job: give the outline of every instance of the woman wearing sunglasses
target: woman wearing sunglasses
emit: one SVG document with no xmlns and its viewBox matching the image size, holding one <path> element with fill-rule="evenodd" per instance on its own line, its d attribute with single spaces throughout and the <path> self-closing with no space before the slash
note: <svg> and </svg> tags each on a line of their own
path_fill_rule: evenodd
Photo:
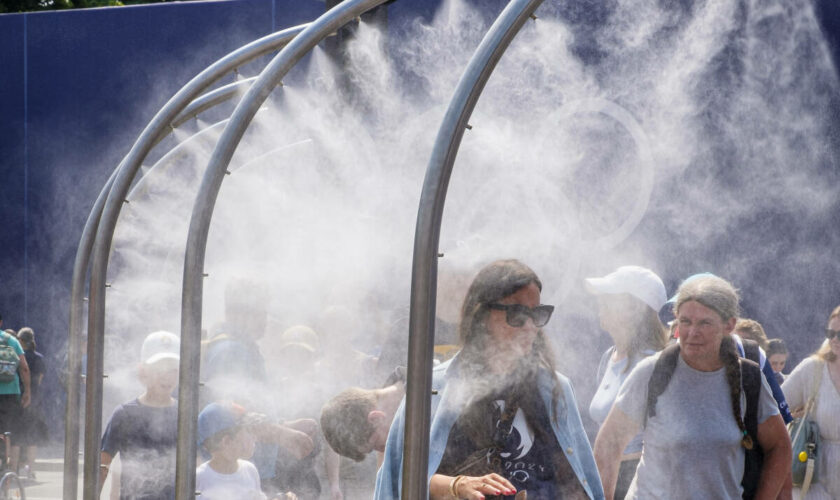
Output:
<svg viewBox="0 0 840 500">
<path fill-rule="evenodd" d="M 590 417 L 600 425 L 604 423 L 623 383 L 632 369 L 645 357 L 655 354 L 666 346 L 668 333 L 659 318 L 658 313 L 667 300 L 665 287 L 660 277 L 649 269 L 638 266 L 623 266 L 603 277 L 585 279 L 585 287 L 588 292 L 597 296 L 600 325 L 610 336 L 615 344 L 602 355 L 597 372 L 598 388 L 589 406 Z M 624 499 L 635 474 L 642 452 L 642 437 L 640 432 L 628 444 L 622 454 L 614 496 L 616 500 Z"/>
<path fill-rule="evenodd" d="M 815 420 L 819 428 L 821 443 L 817 464 L 817 482 L 811 485 L 805 497 L 808 500 L 833 500 L 840 499 L 840 360 L 840 305 L 831 312 L 826 331 L 826 339 L 818 350 L 811 356 L 802 361 L 784 381 L 782 389 L 791 408 L 802 408 L 816 393 L 815 408 L 811 410 L 809 417 Z"/>
<path fill-rule="evenodd" d="M 552 351 L 542 327 L 549 321 L 554 307 L 540 303 L 541 282 L 532 270 L 517 260 L 505 260 L 492 263 L 480 271 L 469 288 L 461 312 L 459 337 L 463 349 L 452 360 L 436 367 L 433 374 L 432 415 L 429 460 L 429 495 L 431 499 L 503 499 L 523 498 L 525 491 L 528 499 L 603 499 L 603 494 L 592 451 L 584 431 L 572 389 L 567 378 L 556 372 Z M 405 409 L 401 407 L 390 430 L 383 464 L 378 474 L 375 499 L 397 499 L 400 495 Z"/>
</svg>

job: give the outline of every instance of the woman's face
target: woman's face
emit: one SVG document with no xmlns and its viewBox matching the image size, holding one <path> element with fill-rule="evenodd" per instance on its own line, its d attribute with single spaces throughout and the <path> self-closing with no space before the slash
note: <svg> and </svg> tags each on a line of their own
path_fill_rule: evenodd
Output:
<svg viewBox="0 0 840 500">
<path fill-rule="evenodd" d="M 835 335 L 829 342 L 832 352 L 840 359 L 840 335 Z M 840 331 L 840 317 L 836 317 L 830 320 L 828 325 L 828 329 L 836 331 Z"/>
<path fill-rule="evenodd" d="M 616 333 L 625 330 L 633 325 L 637 320 L 638 314 L 642 313 L 639 307 L 639 301 L 629 294 L 604 294 L 602 295 L 597 295 L 600 327 L 604 330 L 610 333 Z"/>
<path fill-rule="evenodd" d="M 487 344 L 488 354 L 488 360 L 492 362 L 497 361 L 507 365 L 510 360 L 519 359 L 531 353 L 539 329 L 530 317 L 526 319 L 524 325 L 517 327 L 512 326 L 507 323 L 505 310 L 490 309 L 486 325 L 491 341 Z M 531 283 L 512 294 L 498 301 L 499 304 L 507 305 L 518 304 L 532 309 L 540 304 L 540 291 L 535 283 Z"/>
<path fill-rule="evenodd" d="M 737 320 L 734 318 L 724 321 L 716 311 L 692 300 L 681 304 L 677 314 L 677 319 L 679 326 L 680 350 L 683 359 L 693 368 L 707 371 L 718 364 L 720 347 L 723 336 L 731 333 Z"/>
</svg>

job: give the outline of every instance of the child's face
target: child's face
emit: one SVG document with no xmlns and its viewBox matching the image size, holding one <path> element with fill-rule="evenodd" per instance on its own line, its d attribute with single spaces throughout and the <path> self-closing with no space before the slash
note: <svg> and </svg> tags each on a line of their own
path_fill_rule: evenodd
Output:
<svg viewBox="0 0 840 500">
<path fill-rule="evenodd" d="M 248 428 L 240 428 L 232 437 L 232 446 L 236 452 L 236 457 L 239 459 L 249 459 L 254 455 L 256 440 L 254 435 Z"/>
<path fill-rule="evenodd" d="M 779 374 L 784 368 L 786 363 L 787 355 L 785 354 L 774 354 L 768 357 L 773 371 Z"/>
<path fill-rule="evenodd" d="M 178 384 L 179 365 L 177 360 L 167 359 L 148 365 L 141 366 L 141 381 L 145 384 L 147 391 L 160 395 L 170 395 Z"/>
</svg>

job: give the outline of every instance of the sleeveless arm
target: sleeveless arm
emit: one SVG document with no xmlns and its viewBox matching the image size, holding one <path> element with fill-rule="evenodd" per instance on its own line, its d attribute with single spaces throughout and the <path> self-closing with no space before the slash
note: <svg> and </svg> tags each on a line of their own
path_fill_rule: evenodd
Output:
<svg viewBox="0 0 840 500">
<path fill-rule="evenodd" d="M 605 498 L 612 499 L 614 495 L 622 452 L 630 441 L 640 430 L 640 425 L 620 409 L 618 405 L 614 405 L 602 427 L 599 431 L 595 441 L 594 455 L 601 479 Z"/>
<path fill-rule="evenodd" d="M 809 357 L 802 361 L 787 378 L 781 386 L 787 401 L 791 408 L 797 409 L 804 407 L 813 389 L 815 370 L 819 365 L 817 361 Z"/>
</svg>

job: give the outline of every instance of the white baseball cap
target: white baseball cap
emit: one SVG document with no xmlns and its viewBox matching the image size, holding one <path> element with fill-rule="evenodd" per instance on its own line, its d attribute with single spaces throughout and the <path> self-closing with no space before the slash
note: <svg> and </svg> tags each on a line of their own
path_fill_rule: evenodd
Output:
<svg viewBox="0 0 840 500">
<path fill-rule="evenodd" d="M 659 276 L 649 269 L 638 266 L 622 266 L 615 271 L 603 277 L 597 278 L 585 278 L 585 289 L 590 293 L 597 295 L 606 294 L 629 294 L 641 300 L 655 311 L 658 312 L 666 302 L 667 298 L 665 286 Z"/>
<path fill-rule="evenodd" d="M 152 364 L 165 359 L 170 359 L 179 360 L 180 344 L 179 337 L 172 333 L 165 331 L 158 331 L 149 334 L 145 338 L 141 348 L 141 362 L 145 364 Z"/>
</svg>

